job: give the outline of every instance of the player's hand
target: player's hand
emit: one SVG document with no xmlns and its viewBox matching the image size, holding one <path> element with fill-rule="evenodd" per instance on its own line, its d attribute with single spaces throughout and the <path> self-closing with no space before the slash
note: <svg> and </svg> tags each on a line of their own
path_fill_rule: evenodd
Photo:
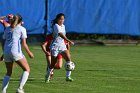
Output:
<svg viewBox="0 0 140 93">
<path fill-rule="evenodd" d="M 74 42 L 72 41 L 68 42 L 72 45 L 74 45 Z"/>
<path fill-rule="evenodd" d="M 34 56 L 32 52 L 31 52 L 28 54 L 30 58 L 34 58 Z"/>
<path fill-rule="evenodd" d="M 51 56 L 51 53 L 50 52 L 46 52 L 44 53 L 48 56 Z"/>
</svg>

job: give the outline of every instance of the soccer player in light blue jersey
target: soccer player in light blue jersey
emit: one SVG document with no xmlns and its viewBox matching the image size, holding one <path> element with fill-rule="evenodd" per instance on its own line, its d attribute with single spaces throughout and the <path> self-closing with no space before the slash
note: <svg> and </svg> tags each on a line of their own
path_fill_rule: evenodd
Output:
<svg viewBox="0 0 140 93">
<path fill-rule="evenodd" d="M 10 14 L 6 16 L 0 16 L 0 23 L 3 24 L 4 30 L 5 31 L 6 28 L 10 26 L 11 21 L 13 17 L 13 14 Z M 5 60 L 3 58 L 3 53 L 0 58 L 0 62 L 1 61 Z M 3 49 L 3 45 L 4 47 L 3 42 L 1 42 L 2 46 L 2 51 Z M 4 18 L 8 18 L 8 21 L 4 20 Z M 3 33 L 4 33 L 5 32 L 3 32 Z M 2 39 L 2 41 L 3 41 L 3 40 Z"/>
<path fill-rule="evenodd" d="M 57 61 L 57 57 L 59 53 L 62 55 L 66 62 L 71 62 L 71 59 L 70 54 L 66 47 L 66 43 L 65 45 L 64 40 L 65 40 L 71 44 L 72 45 L 74 45 L 74 42 L 73 42 L 66 37 L 65 25 L 63 24 L 64 22 L 64 15 L 65 14 L 61 13 L 60 14 L 59 13 L 53 21 L 52 27 L 53 29 L 53 39 L 52 43 L 50 47 L 51 53 L 51 65 L 49 67 L 48 72 L 46 76 L 46 82 L 49 82 L 50 80 L 50 73 L 54 68 L 55 64 Z M 67 69 L 66 74 L 66 81 L 73 81 L 73 79 L 71 77 L 71 71 L 68 71 Z"/>
<path fill-rule="evenodd" d="M 28 78 L 30 70 L 30 68 L 26 59 L 22 52 L 21 47 L 20 41 L 22 41 L 22 45 L 25 49 L 30 58 L 33 58 L 34 57 L 33 53 L 29 50 L 28 45 L 26 43 L 27 33 L 26 35 L 26 30 L 22 25 L 21 27 L 22 21 L 22 17 L 19 15 L 15 15 L 17 16 L 14 16 L 11 22 L 11 23 L 10 27 L 6 28 L 6 31 L 4 33 L 4 37 L 5 41 L 4 46 L 4 61 L 6 65 L 7 72 L 4 77 L 2 85 L 2 93 L 6 93 L 7 88 L 10 80 L 10 78 L 12 74 L 13 63 L 15 62 L 23 69 L 23 73 L 21 77 L 21 79 L 19 85 L 19 86 L 16 93 L 24 93 L 24 92 L 23 88 Z"/>
</svg>

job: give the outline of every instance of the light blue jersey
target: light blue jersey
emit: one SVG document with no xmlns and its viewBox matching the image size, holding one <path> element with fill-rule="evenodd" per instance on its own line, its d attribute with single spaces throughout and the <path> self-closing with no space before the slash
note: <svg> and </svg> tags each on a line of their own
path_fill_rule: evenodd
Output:
<svg viewBox="0 0 140 93">
<path fill-rule="evenodd" d="M 22 54 L 20 41 L 24 38 L 27 38 L 26 29 L 23 27 L 19 25 L 18 26 L 12 29 L 13 28 L 8 27 L 4 33 L 5 44 L 4 47 L 4 55 L 5 57 L 11 56 L 9 57 L 13 57 L 13 61 L 16 61 L 23 57 L 23 54 Z M 11 60 L 6 60 L 9 61 Z M 6 59 L 8 58 L 4 58 Z"/>
</svg>

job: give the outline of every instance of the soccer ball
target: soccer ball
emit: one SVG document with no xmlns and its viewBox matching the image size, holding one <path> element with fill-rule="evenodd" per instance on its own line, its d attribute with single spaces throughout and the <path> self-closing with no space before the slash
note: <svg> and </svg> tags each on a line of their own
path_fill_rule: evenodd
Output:
<svg viewBox="0 0 140 93">
<path fill-rule="evenodd" d="M 72 62 L 66 62 L 65 64 L 65 68 L 67 71 L 71 71 L 74 70 L 75 66 L 76 65 Z"/>
</svg>

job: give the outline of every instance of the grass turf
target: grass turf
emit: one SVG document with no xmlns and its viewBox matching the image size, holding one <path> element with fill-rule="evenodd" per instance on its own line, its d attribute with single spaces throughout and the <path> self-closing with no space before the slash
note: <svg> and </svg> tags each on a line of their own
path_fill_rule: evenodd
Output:
<svg viewBox="0 0 140 93">
<path fill-rule="evenodd" d="M 73 77 L 75 81 L 73 82 L 66 82 L 65 79 L 65 71 L 64 67 L 60 70 L 56 70 L 54 73 L 53 80 L 48 84 L 44 83 L 44 77 L 46 66 L 46 62 L 45 57 L 40 47 L 36 46 L 31 46 L 30 48 L 33 52 L 35 56 L 35 58 L 30 60 L 28 56 L 26 56 L 30 65 L 31 69 L 31 73 L 29 79 L 24 88 L 26 93 L 140 93 L 140 49 L 138 46 L 132 47 L 127 46 L 117 47 L 105 47 L 99 46 L 101 47 L 95 46 L 97 47 L 89 46 L 75 46 L 71 48 L 71 52 L 72 58 L 76 65 L 75 71 L 73 71 L 72 76 Z M 16 90 L 18 86 L 20 76 L 22 72 L 22 71 L 19 67 L 15 65 L 11 79 L 8 89 L 8 93 L 15 93 Z M 0 65 L 0 83 L 2 83 L 2 79 L 6 70 L 3 62 L 1 62 Z"/>
</svg>

